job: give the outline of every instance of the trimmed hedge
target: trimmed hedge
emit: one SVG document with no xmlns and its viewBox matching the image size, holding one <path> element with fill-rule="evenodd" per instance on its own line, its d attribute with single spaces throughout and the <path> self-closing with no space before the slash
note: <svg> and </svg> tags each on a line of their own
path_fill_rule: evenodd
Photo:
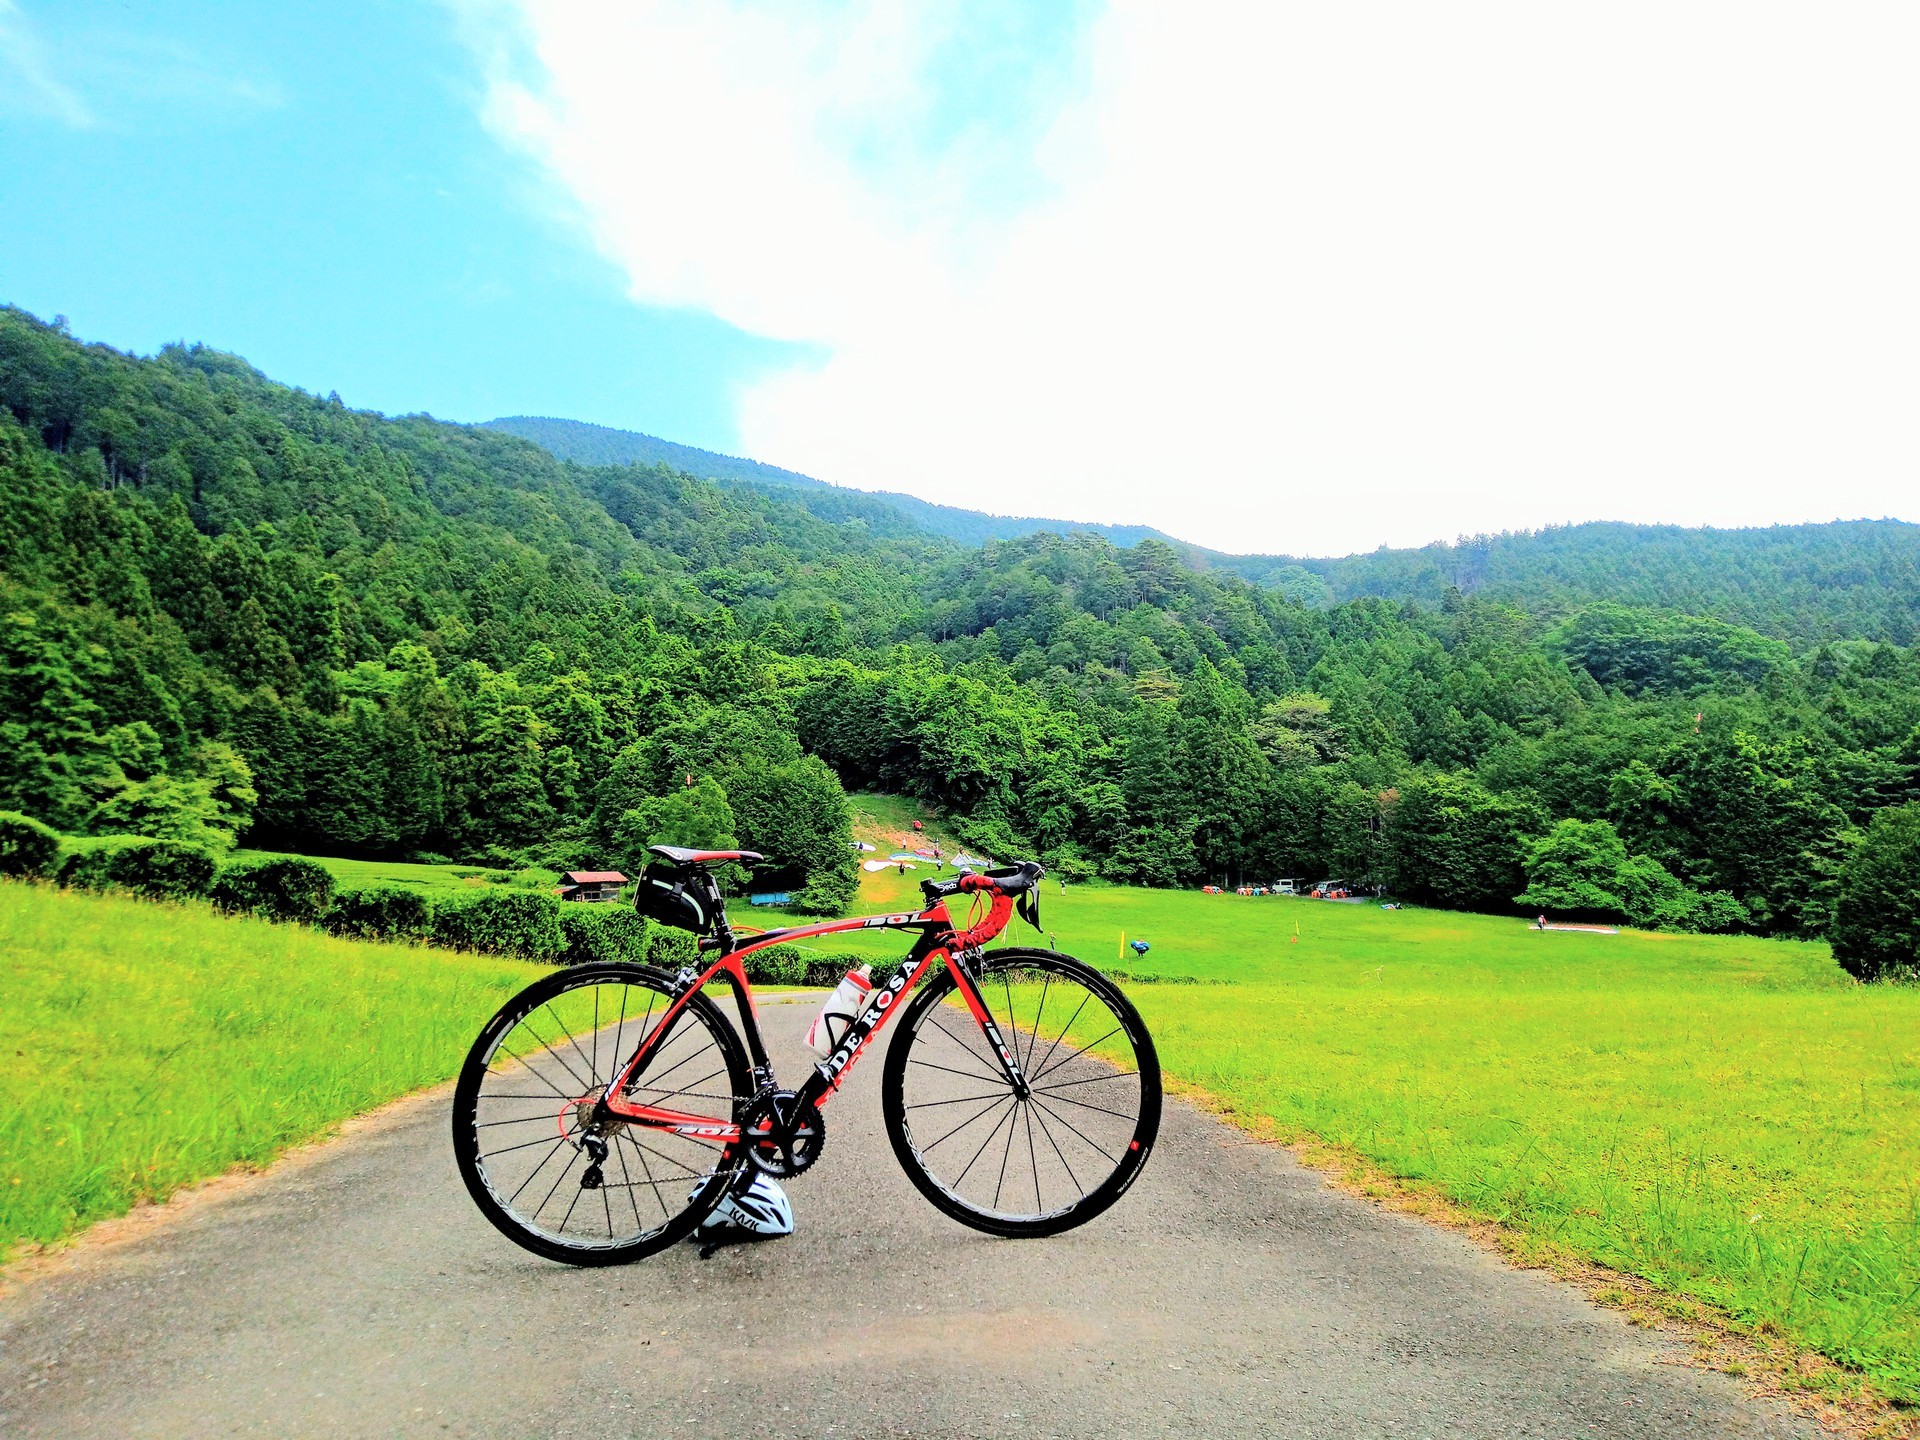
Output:
<svg viewBox="0 0 1920 1440">
<path fill-rule="evenodd" d="M 421 939 L 430 933 L 432 922 L 431 908 L 425 895 L 403 886 L 376 886 L 339 892 L 322 920 L 326 929 L 337 935 L 355 938 L 400 941 Z"/>
<path fill-rule="evenodd" d="M 570 965 L 622 961 L 641 963 L 647 960 L 650 947 L 648 922 L 630 908 L 614 904 L 592 904 L 575 902 L 558 905 L 559 919 L 565 945 L 559 963 Z"/>
<path fill-rule="evenodd" d="M 211 850 L 181 841 L 134 839 L 96 844 L 70 854 L 58 869 L 58 882 L 70 888 L 91 889 L 121 888 L 149 898 L 180 899 L 206 898 L 213 886 L 218 864 Z"/>
<path fill-rule="evenodd" d="M 45 877 L 53 874 L 58 862 L 61 843 L 60 833 L 32 817 L 13 811 L 0 811 L 0 875 L 27 878 Z"/>
<path fill-rule="evenodd" d="M 820 954 L 789 945 L 775 945 L 747 956 L 745 963 L 749 980 L 756 985 L 832 987 L 849 971 L 864 963 L 872 965 L 872 978 L 875 985 L 885 985 L 900 968 L 899 961 L 870 962 L 852 953 Z"/>
<path fill-rule="evenodd" d="M 442 901 L 434 906 L 431 932 L 434 942 L 449 948 L 505 955 L 555 964 L 568 948 L 559 916 L 560 906 L 554 896 L 532 891 L 503 889 Z"/>
<path fill-rule="evenodd" d="M 215 904 L 228 911 L 250 913 L 281 922 L 318 923 L 326 913 L 334 893 L 333 874 L 317 862 L 299 857 L 284 857 L 265 860 L 239 862 L 222 869 L 211 893 Z"/>
</svg>

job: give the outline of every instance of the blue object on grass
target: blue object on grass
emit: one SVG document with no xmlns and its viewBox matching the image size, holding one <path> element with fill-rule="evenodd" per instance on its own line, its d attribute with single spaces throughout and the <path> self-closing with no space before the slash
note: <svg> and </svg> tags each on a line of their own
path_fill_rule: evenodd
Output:
<svg viewBox="0 0 1920 1440">
<path fill-rule="evenodd" d="M 757 906 L 762 905 L 785 905 L 790 903 L 791 897 L 790 892 L 770 892 L 766 893 L 750 895 L 750 903 Z"/>
<path fill-rule="evenodd" d="M 1130 943 L 1130 949 L 1137 955 L 1145 955 L 1150 950 L 1150 943 L 1143 940 L 1136 940 Z"/>
</svg>

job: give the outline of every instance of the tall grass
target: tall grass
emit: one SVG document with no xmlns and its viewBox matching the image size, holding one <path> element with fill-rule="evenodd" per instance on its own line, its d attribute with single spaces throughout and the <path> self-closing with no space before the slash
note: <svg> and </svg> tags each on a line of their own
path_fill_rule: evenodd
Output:
<svg viewBox="0 0 1920 1440">
<path fill-rule="evenodd" d="M 1751 1323 L 1780 1330 L 1865 1373 L 1892 1396 L 1920 1405 L 1920 988 L 1853 985 L 1822 944 L 1625 932 L 1616 936 L 1534 931 L 1516 919 L 1266 898 L 1049 883 L 1042 894 L 1043 923 L 1062 949 L 1107 968 L 1220 981 L 1204 986 L 1131 985 L 1170 1074 L 1202 1086 L 1240 1114 L 1342 1146 L 1515 1232 L 1720 1305 Z M 861 909 L 901 909 L 917 898 L 917 876 L 886 871 L 863 880 Z M 905 937 L 877 931 L 849 938 L 848 949 L 898 954 Z M 1048 943 L 1015 921 L 1003 944 Z M 1145 957 L 1122 948 L 1122 937 L 1150 942 Z"/>
<path fill-rule="evenodd" d="M 169 905 L 0 881 L 0 1212 L 0 1257 L 24 1242 L 52 1242 L 85 1225 L 241 1163 L 261 1163 L 345 1117 L 453 1074 L 482 1022 L 506 996 L 541 972 L 535 967 L 487 957 L 333 939 L 307 928 L 220 916 L 204 905 Z"/>
<path fill-rule="evenodd" d="M 1113 964 L 1121 924 L 1154 946 L 1127 968 L 1221 978 L 1230 985 L 1132 987 L 1168 1069 L 1246 1113 L 1357 1151 L 1393 1174 L 1434 1185 L 1466 1210 L 1790 1334 L 1873 1377 L 1890 1395 L 1920 1404 L 1920 988 L 1853 985 L 1821 944 L 1635 933 L 1607 936 L 1539 932 L 1500 918 L 1283 900 L 1090 888 L 1047 897 L 1063 948 Z"/>
</svg>

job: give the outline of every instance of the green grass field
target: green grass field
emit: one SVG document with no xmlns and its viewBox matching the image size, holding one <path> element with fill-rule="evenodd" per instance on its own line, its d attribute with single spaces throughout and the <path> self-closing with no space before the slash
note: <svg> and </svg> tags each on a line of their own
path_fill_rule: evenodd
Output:
<svg viewBox="0 0 1920 1440">
<path fill-rule="evenodd" d="M 381 860 L 365 860 L 325 856 L 310 856 L 329 870 L 341 890 L 381 886 L 402 886 L 432 892 L 458 891 L 497 885 L 530 888 L 548 888 L 558 884 L 558 873 L 541 869 L 507 871 L 471 865 L 440 865 Z M 282 852 L 239 850 L 232 856 L 236 861 L 278 858 Z"/>
<path fill-rule="evenodd" d="M 0 1258 L 24 1242 L 46 1242 L 238 1164 L 258 1164 L 348 1116 L 453 1074 L 480 1025 L 505 997 L 542 971 L 537 966 L 441 951 L 336 940 L 311 929 L 221 916 L 205 905 L 168 905 L 0 881 L 0 1140 Z"/>
<path fill-rule="evenodd" d="M 1155 1033 L 1168 1074 L 1201 1086 L 1237 1113 L 1287 1134 L 1327 1141 L 1521 1235 L 1717 1304 L 1746 1322 L 1786 1333 L 1864 1372 L 1891 1396 L 1920 1405 L 1920 988 L 1854 986 L 1821 944 L 1628 932 L 1615 936 L 1535 931 L 1517 919 L 1268 898 L 1046 883 L 1042 921 L 1060 948 L 1111 969 L 1221 983 L 1129 987 Z M 862 911 L 911 908 L 922 875 L 888 871 L 863 878 Z M 905 936 L 879 932 L 810 943 L 875 956 L 901 954 Z M 1046 943 L 1016 920 L 1003 943 Z M 1122 935 L 1151 944 L 1144 958 L 1121 948 Z"/>
<path fill-rule="evenodd" d="M 1920 1404 L 1920 988 L 1853 986 L 1821 945 L 1722 937 L 1540 933 L 1513 919 L 1271 898 L 1046 884 L 1043 924 L 1061 950 L 1144 977 L 1194 977 L 1214 984 L 1133 984 L 1170 1075 L 1200 1086 L 1249 1121 L 1333 1144 L 1533 1241 L 1634 1273 L 1800 1340 L 1863 1371 L 1891 1396 Z M 256 1161 L 354 1111 L 451 1073 L 481 1018 L 535 970 L 506 962 L 331 940 L 310 931 L 221 918 L 211 912 L 0 884 L 0 945 L 18 959 L 0 981 L 0 1236 L 45 1239 L 238 1161 Z M 911 909 L 926 872 L 863 876 L 861 911 Z M 899 956 L 905 935 L 875 932 L 808 942 L 822 951 Z M 883 810 L 862 799 L 856 826 L 884 840 L 912 814 L 900 801 Z M 467 883 L 444 866 L 428 870 L 421 883 Z M 1008 943 L 1048 943 L 1015 921 Z M 739 906 L 739 919 L 803 923 Z M 1151 943 L 1144 958 L 1121 949 L 1121 935 Z"/>
</svg>

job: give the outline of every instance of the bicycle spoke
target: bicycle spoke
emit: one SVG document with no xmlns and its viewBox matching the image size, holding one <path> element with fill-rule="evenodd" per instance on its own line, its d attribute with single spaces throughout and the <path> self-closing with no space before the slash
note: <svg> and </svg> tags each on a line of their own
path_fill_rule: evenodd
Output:
<svg viewBox="0 0 1920 1440">
<path fill-rule="evenodd" d="M 511 1058 L 544 1084 L 556 1095 L 565 1100 L 571 1101 L 577 1097 L 560 1088 L 528 1061 L 521 1057 L 508 1046 L 503 1038 L 498 1047 L 506 1052 Z"/>
<path fill-rule="evenodd" d="M 672 1158 L 634 1139 L 629 1132 L 622 1130 L 621 1135 L 642 1152 L 650 1155 L 665 1164 L 681 1165 L 681 1178 L 705 1179 L 702 1173 L 688 1168 Z"/>
<path fill-rule="evenodd" d="M 1052 1043 L 1046 1056 L 1042 1057 L 1041 1066 L 1044 1067 L 1060 1044 L 1072 1030 L 1074 1024 L 1085 1007 L 1095 996 L 1089 992 L 1084 995 L 1065 1027 Z"/>
<path fill-rule="evenodd" d="M 929 1013 L 929 1022 L 971 1058 L 984 1059 L 979 1053 L 950 1031 Z M 982 1078 L 1004 1080 L 1005 1077 L 998 1072 L 990 1069 Z"/>
<path fill-rule="evenodd" d="M 1117 1163 L 1119 1158 L 1088 1137 L 1066 1118 L 1048 1109 L 1044 1102 L 1036 1102 L 1044 1112 L 1056 1120 L 1066 1129 L 1108 1160 Z"/>
<path fill-rule="evenodd" d="M 1103 1043 L 1114 1035 L 1120 1033 L 1124 1026 L 1118 1024 L 1100 1037 L 1044 1070 L 1034 1078 L 1041 1079 L 1088 1052 L 1095 1045 Z"/>
<path fill-rule="evenodd" d="M 1016 1105 L 1016 1110 L 1008 1117 L 1014 1121 L 1008 1125 L 1006 1146 L 1003 1151 L 1003 1158 L 996 1184 L 992 1204 L 997 1209 L 1004 1184 L 1006 1171 L 1010 1160 L 1013 1141 L 1019 1128 L 1017 1119 L 1012 1118 L 1025 1107 Z"/>
<path fill-rule="evenodd" d="M 1024 1114 L 1035 1192 L 1035 1204 L 1037 1210 L 1044 1210 L 1044 1203 L 1041 1193 L 1039 1167 L 1033 1137 L 1032 1105 L 1027 1105 Z"/>
<path fill-rule="evenodd" d="M 907 1110 L 941 1107 L 993 1098 L 1002 1098 L 1005 1092 L 997 1092 L 993 1095 L 975 1095 L 935 1101 L 921 1102 L 903 1107 Z"/>
<path fill-rule="evenodd" d="M 532 1212 L 533 1216 L 537 1217 L 543 1212 L 562 1182 L 566 1179 L 572 1168 L 571 1160 L 563 1166 L 559 1175 L 540 1203 Z"/>
<path fill-rule="evenodd" d="M 626 1161 L 625 1152 L 616 1144 L 612 1149 L 615 1156 L 619 1161 L 625 1186 L 628 1190 L 629 1200 L 633 1213 L 636 1229 L 644 1229 L 644 1223 L 640 1215 L 631 1174 Z"/>
<path fill-rule="evenodd" d="M 1059 1145 L 1047 1127 L 1045 1115 L 1037 1103 L 1032 1108 L 1039 1121 L 1042 1133 L 1047 1137 L 1054 1151 L 1070 1180 L 1083 1196 L 1087 1190 L 1077 1178 Z"/>
<path fill-rule="evenodd" d="M 922 1153 L 929 1153 L 937 1146 L 966 1128 L 991 1111 L 1012 1098 L 1011 1091 L 985 1107 L 925 1147 Z"/>
<path fill-rule="evenodd" d="M 598 1069 L 580 1046 L 549 1001 L 543 1007 L 554 1020 L 575 1052 L 588 1067 L 590 1083 L 588 1089 L 598 1082 Z"/>
<path fill-rule="evenodd" d="M 1046 1001 L 1052 978 L 1051 973 L 1043 976 L 1043 984 L 1040 999 L 1037 1007 L 1026 1060 L 1023 1064 L 1023 1070 L 1032 1070 L 1031 1061 L 1040 1039 Z"/>
<path fill-rule="evenodd" d="M 984 1080 L 1004 1083 L 1004 1076 L 974 1071 L 965 1071 L 927 1061 L 910 1058 L 907 1063 L 911 1066 L 920 1066 L 931 1069 L 939 1070 L 973 1080 Z"/>
<path fill-rule="evenodd" d="M 560 1233 L 564 1233 L 573 1213 L 579 1202 L 582 1195 L 586 1193 L 585 1187 L 576 1187 L 568 1207 L 557 1229 Z"/>
<path fill-rule="evenodd" d="M 1050 1093 L 1063 1089 L 1084 1085 L 1137 1078 L 1138 1071 L 1113 1071 L 1076 1080 L 1063 1081 L 1051 1086 L 1030 1086 L 1034 1090 Z"/>
<path fill-rule="evenodd" d="M 559 1052 L 555 1046 L 546 1041 L 532 1025 L 528 1019 L 523 1019 L 515 1029 L 523 1029 L 541 1046 L 541 1053 L 565 1071 L 578 1088 L 575 1094 L 583 1094 L 592 1088 L 591 1082 L 581 1083 L 578 1074 Z M 506 1048 L 503 1039 L 502 1048 Z"/>
<path fill-rule="evenodd" d="M 979 1149 L 955 1178 L 954 1184 L 956 1188 L 964 1181 L 966 1175 L 998 1134 L 1001 1124 L 1006 1122 L 1015 1112 L 1017 1105 L 998 1120 Z"/>
<path fill-rule="evenodd" d="M 523 1179 L 520 1186 L 507 1201 L 509 1207 L 517 1199 L 519 1195 L 551 1159 L 554 1151 L 567 1144 L 563 1136 L 551 1142 L 552 1148 L 541 1160 L 539 1164 Z"/>
<path fill-rule="evenodd" d="M 606 1213 L 607 1233 L 610 1242 L 614 1237 L 614 1228 L 610 1202 L 610 1198 L 607 1193 L 608 1188 L 603 1178 L 601 1192 Z"/>
<path fill-rule="evenodd" d="M 1081 1108 L 1092 1110 L 1124 1120 L 1133 1121 L 1136 1117 L 1127 1113 L 1092 1104 L 1069 1097 L 1058 1095 L 1052 1095 L 1053 1099 L 1060 1103 L 1074 1105 Z"/>
<path fill-rule="evenodd" d="M 666 1099 L 681 1095 L 698 1095 L 702 1092 L 692 1091 L 691 1086 L 702 1084 L 725 1073 L 725 1065 L 675 1090 L 665 1091 L 659 1086 L 647 1086 L 639 1087 L 639 1091 L 648 1091 L 661 1090 Z M 731 1099 L 731 1096 L 707 1096 L 703 1098 Z M 630 1089 L 627 1093 L 631 1095 L 638 1092 Z"/>
<path fill-rule="evenodd" d="M 659 1183 L 653 1179 L 651 1168 L 648 1163 L 644 1151 L 636 1145 L 635 1152 L 644 1173 L 648 1178 L 647 1183 L 653 1187 L 652 1193 L 657 1203 L 662 1207 L 663 1219 L 670 1217 L 659 1191 Z"/>
<path fill-rule="evenodd" d="M 545 1143 L 550 1143 L 543 1137 L 539 1139 L 481 1153 L 479 1158 L 483 1160 L 496 1158 L 499 1156 Z M 551 1143 L 570 1143 L 567 1137 L 563 1136 Z"/>
</svg>

